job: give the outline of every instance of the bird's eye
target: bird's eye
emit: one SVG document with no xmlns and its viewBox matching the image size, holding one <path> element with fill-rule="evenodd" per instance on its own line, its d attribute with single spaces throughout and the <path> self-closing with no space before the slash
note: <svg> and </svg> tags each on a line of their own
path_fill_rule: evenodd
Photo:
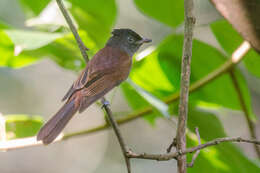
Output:
<svg viewBox="0 0 260 173">
<path fill-rule="evenodd" d="M 134 39 L 132 37 L 128 37 L 127 39 L 129 43 L 133 43 L 134 41 Z"/>
</svg>

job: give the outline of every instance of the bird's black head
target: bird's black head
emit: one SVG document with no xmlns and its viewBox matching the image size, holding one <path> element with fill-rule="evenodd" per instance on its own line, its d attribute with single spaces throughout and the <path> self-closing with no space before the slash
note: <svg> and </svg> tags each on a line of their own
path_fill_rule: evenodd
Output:
<svg viewBox="0 0 260 173">
<path fill-rule="evenodd" d="M 107 45 L 112 46 L 118 47 L 123 50 L 125 51 L 131 56 L 136 52 L 143 43 L 148 43 L 152 41 L 151 39 L 147 39 L 142 37 L 131 29 L 114 29 L 112 32 L 113 35 L 112 36 L 107 43 Z"/>
</svg>

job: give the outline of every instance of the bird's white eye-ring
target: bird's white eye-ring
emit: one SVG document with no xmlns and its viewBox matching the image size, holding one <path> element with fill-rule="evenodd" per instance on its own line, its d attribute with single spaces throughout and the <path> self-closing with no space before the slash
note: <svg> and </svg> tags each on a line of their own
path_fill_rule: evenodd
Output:
<svg viewBox="0 0 260 173">
<path fill-rule="evenodd" d="M 129 43 L 133 43 L 134 41 L 133 37 L 130 37 L 130 35 L 127 39 Z"/>
</svg>

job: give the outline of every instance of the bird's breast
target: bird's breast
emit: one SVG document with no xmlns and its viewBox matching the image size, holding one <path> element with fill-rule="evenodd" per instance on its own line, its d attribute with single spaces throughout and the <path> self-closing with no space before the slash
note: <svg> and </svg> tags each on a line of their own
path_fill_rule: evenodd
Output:
<svg viewBox="0 0 260 173">
<path fill-rule="evenodd" d="M 123 62 L 118 64 L 115 68 L 116 68 L 114 72 L 113 73 L 112 75 L 111 73 L 111 78 L 112 76 L 115 80 L 119 81 L 123 82 L 122 81 L 126 80 L 130 72 L 131 66 L 131 62 L 127 62 L 125 61 Z"/>
</svg>

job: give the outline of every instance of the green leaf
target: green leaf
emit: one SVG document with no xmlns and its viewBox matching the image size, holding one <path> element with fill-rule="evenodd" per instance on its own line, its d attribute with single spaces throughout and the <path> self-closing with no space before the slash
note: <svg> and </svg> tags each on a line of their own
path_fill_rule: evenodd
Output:
<svg viewBox="0 0 260 173">
<path fill-rule="evenodd" d="M 139 110 L 146 107 L 150 105 L 143 97 L 139 95 L 137 91 L 128 83 L 127 82 L 123 82 L 120 86 L 122 90 L 124 95 L 130 106 L 133 110 Z M 155 120 L 159 115 L 160 114 L 152 113 L 147 115 L 143 117 L 150 123 L 153 125 L 155 124 Z"/>
<path fill-rule="evenodd" d="M 3 49 L 0 53 L 3 57 L 0 62 L 0 66 L 6 66 L 14 68 L 21 67 L 28 65 L 34 62 L 39 59 L 48 57 L 55 61 L 59 65 L 67 69 L 78 71 L 85 67 L 85 63 L 81 55 L 80 51 L 74 38 L 72 34 L 67 34 L 63 36 L 64 34 L 55 33 L 55 34 L 39 32 L 15 31 L 13 32 L 9 30 L 7 32 L 12 38 L 16 45 L 24 49 L 18 56 L 14 56 L 14 46 L 12 42 L 4 32 L 1 32 L 2 36 L 0 39 L 1 43 L 0 44 L 0 50 Z M 98 49 L 95 43 L 86 32 L 79 30 L 79 33 L 83 41 L 90 50 L 88 54 L 91 58 Z M 31 39 L 27 39 L 27 37 L 31 37 Z"/>
<path fill-rule="evenodd" d="M 140 10 L 140 11 L 149 16 L 159 21 L 172 27 L 175 27 L 182 23 L 184 20 L 184 8 L 183 4 L 184 4 L 183 0 L 163 0 L 159 1 L 155 0 L 134 0 L 135 3 Z"/>
<path fill-rule="evenodd" d="M 243 41 L 243 38 L 237 33 L 235 29 L 234 30 L 231 24 L 230 24 L 225 20 L 221 20 L 213 23 L 210 26 L 212 30 L 218 41 L 222 47 L 229 55 L 231 58 L 232 53 L 240 46 Z M 259 67 L 260 63 L 260 56 L 257 52 L 252 49 L 245 55 L 245 56 L 243 60 L 244 63 L 250 73 L 258 77 L 260 77 L 260 71 Z"/>
<path fill-rule="evenodd" d="M 237 68 L 236 70 L 235 68 L 234 72 L 234 76 L 235 74 L 236 79 L 238 82 L 238 86 L 242 94 L 243 99 L 246 105 L 246 107 L 250 117 L 252 120 L 256 120 L 256 115 L 254 113 L 252 108 L 251 97 L 247 83 L 246 79 L 244 77 Z"/>
<path fill-rule="evenodd" d="M 28 17 L 37 16 L 46 6 L 51 0 L 42 0 L 38 1 L 30 0 L 19 0 L 21 5 L 22 5 L 23 8 L 25 13 L 26 13 Z"/>
<path fill-rule="evenodd" d="M 111 27 L 114 25 L 117 13 L 115 0 L 69 0 L 67 1 L 71 2 L 72 6 L 70 10 L 73 16 L 76 20 L 80 28 L 87 31 L 91 38 L 96 42 L 99 47 L 102 47 L 109 36 L 111 31 Z"/>
<path fill-rule="evenodd" d="M 157 98 L 153 95 L 145 90 L 134 83 L 129 79 L 126 81 L 134 88 L 137 93 L 141 96 L 149 103 L 165 117 L 168 118 L 170 117 L 168 110 L 169 109 L 167 104 L 166 104 L 159 99 Z"/>
<path fill-rule="evenodd" d="M 6 115 L 5 117 L 4 115 L 6 126 L 6 130 L 7 138 L 8 140 L 12 139 L 28 137 L 36 135 L 36 134 L 42 125 L 43 124 L 43 120 L 42 117 L 38 116 L 19 115 Z"/>
<path fill-rule="evenodd" d="M 7 29 L 9 27 L 5 22 L 1 21 L 0 22 L 0 29 L 2 30 L 3 29 Z"/>
<path fill-rule="evenodd" d="M 39 57 L 41 58 L 48 57 L 55 61 L 58 64 L 64 68 L 76 71 L 78 71 L 85 67 L 85 64 L 84 60 L 81 55 L 80 51 L 74 38 L 72 34 L 67 34 L 67 35 L 61 38 L 57 39 L 53 42 L 39 49 L 34 50 L 30 50 L 23 52 L 27 55 Z M 88 54 L 91 58 L 98 49 L 97 45 L 95 43 L 85 31 L 84 31 L 79 30 L 79 34 L 83 41 L 90 50 L 90 51 L 87 52 Z"/>
<path fill-rule="evenodd" d="M 15 45 L 20 47 L 24 50 L 30 50 L 37 49 L 44 46 L 61 37 L 65 35 L 64 33 L 52 33 L 35 31 L 23 30 L 15 30 L 13 29 L 9 30 L 4 30 L 11 39 Z"/>
<path fill-rule="evenodd" d="M 243 154 L 241 152 L 237 146 L 231 143 L 223 143 L 225 144 L 220 144 L 213 147 L 209 147 L 205 149 L 201 150 L 200 154 L 196 160 L 193 168 L 188 169 L 189 173 L 205 172 L 220 173 L 233 173 L 256 172 L 260 172 L 260 167 L 250 160 Z M 189 115 L 188 123 L 188 127 L 194 132 L 195 127 L 199 128 L 200 135 L 203 143 L 220 137 L 227 137 L 219 119 L 216 116 L 205 109 L 203 111 L 197 109 L 194 105 L 189 108 Z M 197 138 L 195 134 L 188 133 L 188 138 L 187 142 L 189 147 L 197 145 Z M 192 155 L 188 155 L 188 160 L 191 160 Z"/>
<path fill-rule="evenodd" d="M 224 50 L 230 55 L 236 50 L 243 41 L 243 39 L 232 27 L 226 20 L 219 20 L 215 22 L 214 22 L 210 25 L 211 29 L 216 37 L 216 38 Z"/>
<path fill-rule="evenodd" d="M 175 36 L 173 35 L 164 40 L 155 51 L 140 61 L 135 63 L 130 76 L 134 83 L 135 83 L 149 92 L 162 99 L 179 91 L 180 89 L 180 78 L 183 36 Z M 237 94 L 230 77 L 227 73 L 226 73 L 192 93 L 190 99 L 194 101 L 201 102 L 201 101 L 206 102 L 223 107 L 237 110 L 241 110 L 241 108 Z M 198 40 L 193 40 L 193 54 L 191 66 L 191 84 L 197 81 L 219 67 L 226 61 L 226 57 L 216 49 Z M 248 109 L 252 114 L 252 110 L 250 100 L 251 100 L 248 88 L 241 74 L 237 71 L 236 75 L 240 78 L 239 84 L 243 89 L 243 95 L 245 98 Z"/>
<path fill-rule="evenodd" d="M 245 56 L 243 60 L 243 61 L 245 65 L 245 66 L 249 72 L 253 75 L 257 77 L 260 77 L 260 68 L 259 70 L 260 64 L 260 56 L 257 52 L 252 49 L 250 49 L 250 50 Z"/>
<path fill-rule="evenodd" d="M 51 57 L 51 58 L 60 65 L 65 68 L 77 71 L 81 69 L 86 65 L 81 55 L 79 49 L 71 33 L 66 35 L 63 33 L 51 33 L 35 31 L 12 30 L 8 29 L 6 32 L 10 38 L 7 38 L 8 46 L 5 47 L 0 45 L 0 49 L 5 49 L 0 54 L 3 58 L 1 59 L 0 66 L 17 67 L 22 67 L 30 64 L 41 58 Z M 90 57 L 98 50 L 102 47 L 109 36 L 110 32 L 115 20 L 116 14 L 116 7 L 115 0 L 103 0 L 91 1 L 71 0 L 71 12 L 78 23 L 79 27 L 85 30 L 79 30 L 83 41 L 90 50 L 88 53 Z M 37 5 L 42 8 L 35 7 L 35 12 L 37 12 L 45 6 L 46 1 Z M 28 7 L 32 8 L 34 7 L 34 3 L 28 2 Z M 23 0 L 22 3 L 27 3 L 27 0 Z M 16 46 L 14 48 L 13 42 Z M 18 54 L 20 56 L 13 56 Z M 11 38 L 12 42 L 8 39 Z M 21 50 L 23 50 L 21 54 Z"/>
<path fill-rule="evenodd" d="M 38 60 L 38 58 L 33 56 L 27 55 L 26 55 L 22 53 L 17 56 L 14 55 L 14 46 L 12 42 L 4 31 L 0 31 L 0 58 L 1 56 L 0 66 L 4 66 L 8 67 L 17 68 L 25 66 L 31 64 L 37 60 Z"/>
<path fill-rule="evenodd" d="M 173 93 L 174 92 L 178 91 L 177 86 L 172 85 L 173 81 L 175 84 L 175 80 L 179 80 L 179 78 L 177 75 L 171 80 L 169 80 L 168 76 L 166 76 L 160 64 L 158 57 L 158 52 L 159 48 L 152 53 L 148 56 L 140 61 L 138 61 L 132 65 L 134 66 L 133 67 L 130 74 L 130 77 L 134 83 L 138 84 L 139 86 L 152 93 L 159 98 L 163 98 L 163 97 Z M 178 72 L 178 68 L 172 68 L 172 70 Z"/>
</svg>

